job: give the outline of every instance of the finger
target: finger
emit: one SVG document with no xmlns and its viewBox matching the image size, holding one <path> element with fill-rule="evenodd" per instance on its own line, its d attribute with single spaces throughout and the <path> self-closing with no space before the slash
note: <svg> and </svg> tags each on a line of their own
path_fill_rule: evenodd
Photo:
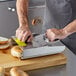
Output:
<svg viewBox="0 0 76 76">
<path fill-rule="evenodd" d="M 46 35 L 46 37 L 49 38 L 49 34 L 47 30 Z"/>
<path fill-rule="evenodd" d="M 17 29 L 16 31 L 16 37 L 18 37 L 18 33 L 19 33 Z"/>
<path fill-rule="evenodd" d="M 47 31 L 46 33 L 46 37 L 50 40 L 48 41 L 53 41 L 52 34 Z"/>
<path fill-rule="evenodd" d="M 23 36 L 22 31 L 19 31 L 17 35 L 17 37 L 20 41 L 22 38 L 22 34 Z"/>
<path fill-rule="evenodd" d="M 25 33 L 27 32 L 22 30 L 21 31 L 19 35 L 19 39 L 22 41 L 23 38 Z"/>
<path fill-rule="evenodd" d="M 17 29 L 16 32 L 16 36 L 18 39 L 21 32 L 21 30 Z"/>
<path fill-rule="evenodd" d="M 17 38 L 21 41 L 22 37 L 21 38 L 20 33 Z"/>
<path fill-rule="evenodd" d="M 31 35 L 30 37 L 27 41 L 27 42 L 31 42 L 33 38 Z"/>
<path fill-rule="evenodd" d="M 45 36 L 47 39 L 47 33 L 46 31 Z"/>
<path fill-rule="evenodd" d="M 52 42 L 56 39 L 52 39 L 50 41 Z"/>
<path fill-rule="evenodd" d="M 25 32 L 21 40 L 21 41 L 25 42 L 26 41 L 28 37 L 28 33 L 26 32 Z"/>
</svg>

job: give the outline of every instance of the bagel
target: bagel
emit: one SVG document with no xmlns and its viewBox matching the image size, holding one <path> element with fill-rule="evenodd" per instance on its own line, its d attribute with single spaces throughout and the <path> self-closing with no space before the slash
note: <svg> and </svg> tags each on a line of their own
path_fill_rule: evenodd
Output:
<svg viewBox="0 0 76 76">
<path fill-rule="evenodd" d="M 15 67 L 16 68 L 12 68 L 10 71 L 10 75 L 13 76 L 27 76 L 29 75 L 25 72 Z"/>
<path fill-rule="evenodd" d="M 0 76 L 5 76 L 5 69 L 2 67 L 0 67 Z"/>
<path fill-rule="evenodd" d="M 12 56 L 20 58 L 22 54 L 23 50 L 18 46 L 15 46 L 11 48 L 11 54 Z"/>
<path fill-rule="evenodd" d="M 8 43 L 8 38 L 2 37 L 0 37 L 0 44 L 4 44 Z"/>
<path fill-rule="evenodd" d="M 10 47 L 10 44 L 8 43 L 6 44 L 4 44 L 0 45 L 0 50 L 2 50 L 6 49 Z"/>
</svg>

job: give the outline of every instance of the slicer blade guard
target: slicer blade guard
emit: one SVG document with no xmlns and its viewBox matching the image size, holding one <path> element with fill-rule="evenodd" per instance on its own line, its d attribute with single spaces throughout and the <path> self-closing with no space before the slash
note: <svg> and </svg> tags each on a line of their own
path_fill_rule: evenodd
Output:
<svg viewBox="0 0 76 76">
<path fill-rule="evenodd" d="M 45 47 L 32 48 L 27 49 L 25 48 L 22 54 L 21 59 L 25 59 L 39 57 L 49 55 L 51 55 L 61 53 L 65 50 L 65 46 L 43 46 Z"/>
</svg>

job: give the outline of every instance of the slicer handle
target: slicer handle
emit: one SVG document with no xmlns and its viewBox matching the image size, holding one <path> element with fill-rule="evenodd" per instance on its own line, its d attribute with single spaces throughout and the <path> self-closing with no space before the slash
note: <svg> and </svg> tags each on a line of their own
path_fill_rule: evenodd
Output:
<svg viewBox="0 0 76 76">
<path fill-rule="evenodd" d="M 50 42 L 48 38 L 47 39 L 46 35 L 44 35 L 43 38 L 46 42 Z M 58 39 L 53 40 L 56 41 L 60 39 Z"/>
<path fill-rule="evenodd" d="M 25 43 L 29 43 L 27 42 L 28 40 L 31 36 L 29 35 L 26 40 Z"/>
<path fill-rule="evenodd" d="M 26 40 L 25 43 L 29 43 L 31 42 L 27 42 L 30 37 L 30 35 L 29 35 Z M 38 35 L 40 34 L 33 34 L 33 38 L 34 37 Z"/>
<path fill-rule="evenodd" d="M 56 41 L 60 39 L 58 39 L 53 40 Z"/>
</svg>

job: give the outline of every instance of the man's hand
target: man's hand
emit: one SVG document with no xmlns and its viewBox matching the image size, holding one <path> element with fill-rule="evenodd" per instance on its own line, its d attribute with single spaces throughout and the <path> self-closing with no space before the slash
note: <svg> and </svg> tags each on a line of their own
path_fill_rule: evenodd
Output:
<svg viewBox="0 0 76 76">
<path fill-rule="evenodd" d="M 55 29 L 57 28 L 49 29 L 47 30 L 46 35 L 50 41 L 54 41 L 56 39 L 63 39 L 72 34 L 76 32 L 76 20 L 73 21 L 66 26 L 62 29 Z"/>
<path fill-rule="evenodd" d="M 16 31 L 16 36 L 19 40 L 24 41 L 26 41 L 26 39 L 28 43 L 29 42 L 32 40 L 32 34 L 30 30 L 29 31 L 28 20 L 28 6 L 29 2 L 28 4 L 29 0 L 17 0 L 16 4 L 17 12 L 19 23 L 19 27 Z M 28 36 L 30 36 L 28 40 L 27 40 Z"/>
<path fill-rule="evenodd" d="M 52 29 L 48 29 L 46 32 L 46 33 L 47 38 L 51 41 L 54 41 L 56 39 L 63 39 L 67 36 L 64 30 L 63 29 L 59 29 L 53 28 Z"/>
<path fill-rule="evenodd" d="M 28 40 L 26 41 L 28 42 L 32 42 L 31 41 L 33 37 L 31 32 L 29 28 L 25 26 L 20 26 L 16 31 L 16 37 L 20 40 L 24 42 L 24 41 Z M 29 35 L 30 37 L 29 38 L 28 37 Z M 26 39 L 28 38 L 28 39 L 29 40 Z"/>
</svg>

